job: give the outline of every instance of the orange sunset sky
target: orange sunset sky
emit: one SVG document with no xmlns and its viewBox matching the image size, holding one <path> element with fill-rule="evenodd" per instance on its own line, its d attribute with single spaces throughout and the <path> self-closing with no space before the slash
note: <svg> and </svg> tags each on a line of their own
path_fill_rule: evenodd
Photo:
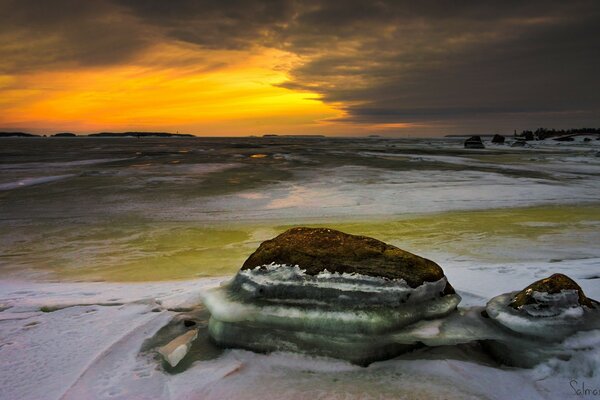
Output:
<svg viewBox="0 0 600 400">
<path fill-rule="evenodd" d="M 166 131 L 211 136 L 279 134 L 426 136 L 454 133 L 504 133 L 541 126 L 562 128 L 599 125 L 598 71 L 600 67 L 597 39 L 600 35 L 598 3 L 592 1 L 554 2 L 433 2 L 421 5 L 400 1 L 359 2 L 309 1 L 167 1 L 103 0 L 88 2 L 62 0 L 45 2 L 0 0 L 0 101 L 0 130 L 40 133 L 118 131 Z"/>
</svg>

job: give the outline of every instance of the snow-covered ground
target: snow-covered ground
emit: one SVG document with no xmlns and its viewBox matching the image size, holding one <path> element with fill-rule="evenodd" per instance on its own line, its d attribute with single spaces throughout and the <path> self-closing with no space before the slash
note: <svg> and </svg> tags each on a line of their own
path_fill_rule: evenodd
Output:
<svg viewBox="0 0 600 400">
<path fill-rule="evenodd" d="M 600 332 L 593 333 L 584 339 L 590 342 L 587 350 L 577 352 L 571 362 L 552 359 L 532 369 L 500 367 L 482 353 L 467 346 L 422 350 L 391 360 L 374 363 L 365 368 L 336 360 L 289 353 L 259 354 L 241 350 L 229 350 L 215 358 L 197 361 L 184 371 L 174 374 L 166 371 L 153 355 L 141 351 L 144 341 L 152 337 L 180 311 L 199 304 L 203 292 L 227 278 L 211 278 L 193 281 L 130 284 L 108 283 L 42 283 L 4 280 L 0 282 L 0 303 L 4 311 L 0 312 L 0 399 L 153 399 L 214 399 L 403 398 L 565 399 L 576 395 L 573 387 L 600 388 Z M 463 263 L 443 264 L 449 279 L 463 299 L 461 307 L 481 305 L 495 295 L 521 289 L 536 280 L 548 275 L 545 266 L 533 264 L 486 266 Z M 590 298 L 600 298 L 597 271 L 600 258 L 556 263 L 551 272 L 564 272 L 579 282 Z"/>
</svg>

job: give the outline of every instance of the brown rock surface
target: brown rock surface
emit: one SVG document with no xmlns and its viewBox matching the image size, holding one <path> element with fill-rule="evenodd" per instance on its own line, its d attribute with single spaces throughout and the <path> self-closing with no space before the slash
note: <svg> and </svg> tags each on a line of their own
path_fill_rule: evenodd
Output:
<svg viewBox="0 0 600 400">
<path fill-rule="evenodd" d="M 444 277 L 444 273 L 441 267 L 434 262 L 370 237 L 347 234 L 333 229 L 297 227 L 288 230 L 273 239 L 263 242 L 259 247 L 246 261 L 242 266 L 242 270 L 251 269 L 273 263 L 287 265 L 297 265 L 309 275 L 316 275 L 325 270 L 338 273 L 356 273 L 364 275 L 392 279 L 404 279 L 408 285 L 414 288 L 424 283 L 437 281 Z M 454 294 L 453 288 L 448 283 L 443 294 Z"/>
<path fill-rule="evenodd" d="M 557 273 L 550 276 L 550 277 L 539 280 L 526 287 L 514 297 L 510 304 L 511 307 L 518 309 L 524 305 L 538 303 L 536 299 L 533 297 L 533 293 L 536 292 L 554 294 L 561 292 L 563 290 L 576 290 L 578 294 L 578 303 L 594 309 L 597 302 L 586 297 L 580 286 L 574 281 L 566 275 Z"/>
</svg>

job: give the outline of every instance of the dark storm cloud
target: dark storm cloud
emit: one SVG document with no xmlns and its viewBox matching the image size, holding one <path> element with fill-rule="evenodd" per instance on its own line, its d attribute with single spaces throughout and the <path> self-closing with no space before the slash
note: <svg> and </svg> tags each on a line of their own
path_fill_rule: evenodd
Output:
<svg viewBox="0 0 600 400">
<path fill-rule="evenodd" d="M 86 66 L 100 66 L 121 62 L 129 58 L 148 43 L 149 36 L 143 27 L 137 24 L 112 3 L 104 1 L 53 0 L 49 1 L 20 0 L 0 0 L 0 72 L 18 72 L 41 69 L 45 70 L 70 64 Z"/>
<path fill-rule="evenodd" d="M 440 6 L 416 10 L 395 3 L 383 12 L 346 12 L 351 32 L 343 35 L 327 34 L 328 47 L 323 50 L 305 47 L 311 40 L 302 39 L 299 47 L 306 53 L 312 50 L 315 55 L 310 61 L 293 72 L 293 79 L 284 86 L 308 89 L 321 93 L 325 101 L 350 105 L 343 106 L 349 114 L 344 121 L 360 123 L 441 122 L 455 121 L 460 124 L 470 117 L 490 120 L 488 126 L 493 126 L 499 118 L 510 118 L 518 127 L 534 120 L 544 122 L 552 114 L 559 114 L 565 124 L 599 123 L 600 112 L 599 79 L 596 71 L 600 70 L 600 29 L 599 8 L 592 3 L 517 3 L 504 3 L 499 7 L 479 3 L 471 7 L 448 8 L 442 13 Z M 305 32 L 323 33 L 317 27 L 324 24 L 333 13 L 330 9 L 321 9 L 318 16 L 311 15 L 306 21 Z"/>
<path fill-rule="evenodd" d="M 45 67 L 66 61 L 84 65 L 100 65 L 123 62 L 153 41 L 164 39 L 183 41 L 203 49 L 252 49 L 263 46 L 287 50 L 300 56 L 305 63 L 291 71 L 290 81 L 282 85 L 292 89 L 306 89 L 320 94 L 324 101 L 339 105 L 347 111 L 346 122 L 371 124 L 375 123 L 436 122 L 473 126 L 472 120 L 483 126 L 508 118 L 515 123 L 550 120 L 575 125 L 598 122 L 600 106 L 600 47 L 600 3 L 593 1 L 342 1 L 308 0 L 266 1 L 119 0 L 94 2 L 72 1 L 0 1 L 0 10 L 4 20 L 0 33 L 0 54 L 4 55 L 0 68 L 13 69 L 26 64 L 30 68 Z"/>
<path fill-rule="evenodd" d="M 172 38 L 200 45 L 206 48 L 221 49 L 237 49 L 259 44 L 273 44 L 274 39 L 285 28 L 287 23 L 293 18 L 294 9 L 290 1 L 267 0 L 257 1 L 229 0 L 225 1 L 213 0 L 204 1 L 184 0 L 169 1 L 159 0 L 117 0 L 118 4 L 127 7 L 132 14 L 151 25 L 159 27 L 165 31 Z"/>
<path fill-rule="evenodd" d="M 371 124 L 375 123 L 434 122 L 464 124 L 469 118 L 496 124 L 499 119 L 508 118 L 517 125 L 532 121 L 564 120 L 566 124 L 598 123 L 600 104 L 598 72 L 600 68 L 600 7 L 595 1 L 451 1 L 363 1 L 213 2 L 181 1 L 174 4 L 159 1 L 137 2 L 123 1 L 139 18 L 165 28 L 176 38 L 212 48 L 229 48 L 259 44 L 287 50 L 302 56 L 307 63 L 291 72 L 291 80 L 282 85 L 292 89 L 304 89 L 319 93 L 324 101 L 341 105 L 347 112 L 346 122 Z"/>
</svg>

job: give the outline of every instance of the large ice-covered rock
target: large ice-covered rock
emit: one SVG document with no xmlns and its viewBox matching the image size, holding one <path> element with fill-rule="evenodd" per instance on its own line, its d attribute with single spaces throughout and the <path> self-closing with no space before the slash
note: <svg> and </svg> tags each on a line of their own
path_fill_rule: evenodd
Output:
<svg viewBox="0 0 600 400">
<path fill-rule="evenodd" d="M 256 351 L 297 351 L 345 359 L 361 364 L 394 356 L 412 347 L 415 343 L 400 343 L 393 338 L 394 333 L 418 321 L 446 316 L 454 311 L 460 300 L 448 282 L 441 268 L 433 262 L 372 238 L 352 235 L 326 228 L 293 228 L 264 243 L 250 256 L 236 276 L 224 286 L 207 293 L 203 301 L 211 313 L 209 328 L 212 339 L 221 346 L 245 348 Z"/>
<path fill-rule="evenodd" d="M 493 354 L 508 364 L 519 366 L 532 366 L 544 359 L 551 357 L 568 358 L 563 342 L 576 333 L 600 329 L 600 307 L 597 301 L 587 298 L 579 285 L 564 274 L 555 274 L 531 284 L 521 291 L 504 294 L 491 299 L 486 306 L 486 312 L 493 321 L 509 333 L 506 337 L 486 343 Z"/>
</svg>

